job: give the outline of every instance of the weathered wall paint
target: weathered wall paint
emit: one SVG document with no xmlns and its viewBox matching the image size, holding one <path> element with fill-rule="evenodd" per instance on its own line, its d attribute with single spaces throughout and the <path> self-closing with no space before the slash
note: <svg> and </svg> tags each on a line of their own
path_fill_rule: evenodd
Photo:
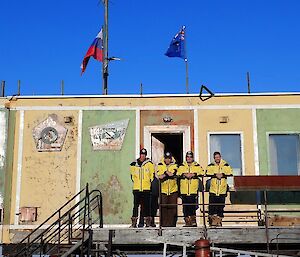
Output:
<svg viewBox="0 0 300 257">
<path fill-rule="evenodd" d="M 243 132 L 244 146 L 244 168 L 245 166 L 244 175 L 255 175 L 254 162 L 254 154 L 253 135 L 252 110 L 227 110 L 198 110 L 199 142 L 199 159 L 201 164 L 205 167 L 207 166 L 209 157 L 208 156 L 208 132 L 239 132 Z M 229 123 L 220 123 L 220 117 L 228 115 Z"/>
<path fill-rule="evenodd" d="M 258 109 L 257 112 L 257 126 L 259 161 L 260 175 L 270 175 L 269 159 L 268 152 L 269 154 L 268 143 L 268 132 L 293 132 L 300 133 L 300 109 Z M 298 208 L 300 203 L 300 192 L 268 192 L 268 201 L 273 204 L 284 203 L 295 203 L 299 205 L 292 205 L 289 207 L 294 208 L 292 207 Z"/>
<path fill-rule="evenodd" d="M 300 100 L 300 94 L 296 95 L 280 95 L 272 94 L 274 95 L 262 96 L 249 95 L 247 96 L 232 95 L 222 96 L 216 96 L 204 102 L 200 100 L 198 96 L 194 95 L 182 96 L 164 96 L 164 95 L 153 97 L 145 95 L 141 97 L 116 97 L 112 96 L 108 97 L 107 96 L 101 97 L 82 97 L 78 98 L 70 97 L 62 97 L 58 98 L 52 97 L 45 97 L 41 98 L 35 97 L 32 99 L 19 98 L 15 101 L 10 101 L 10 107 L 13 108 L 19 106 L 26 106 L 30 107 L 35 106 L 61 106 L 62 108 L 65 106 L 88 106 L 86 107 L 95 106 L 140 106 L 201 106 L 224 105 L 225 107 L 237 105 L 262 105 L 299 104 Z"/>
<path fill-rule="evenodd" d="M 3 109 L 0 109 L 0 208 L 3 209 L 3 205 L 4 187 L 5 170 L 6 162 L 6 155 L 7 135 L 7 110 Z"/>
<path fill-rule="evenodd" d="M 10 111 L 12 110 L 8 111 L 7 144 L 6 159 L 5 172 L 5 176 L 4 199 L 4 215 L 3 226 L 2 237 L 3 243 L 9 243 L 10 241 L 9 232 L 9 228 L 10 220 L 11 216 L 15 216 L 11 212 L 12 187 L 13 165 L 14 156 L 15 134 L 16 111 Z"/>
<path fill-rule="evenodd" d="M 300 95 L 282 96 L 278 95 L 264 96 L 249 96 L 231 96 L 215 97 L 203 103 L 198 97 L 193 96 L 183 97 L 149 97 L 145 96 L 138 98 L 117 98 L 113 97 L 85 98 L 55 98 L 51 97 L 47 98 L 19 99 L 10 102 L 10 107 L 14 108 L 23 107 L 28 110 L 25 114 L 24 149 L 23 169 L 26 161 L 25 157 L 32 153 L 30 146 L 33 142 L 32 135 L 28 136 L 31 129 L 28 124 L 28 113 L 35 113 L 30 110 L 31 107 L 42 108 L 49 106 L 70 109 L 84 107 L 88 108 L 115 107 L 122 106 L 132 108 L 136 106 L 152 107 L 164 109 L 173 106 L 191 108 L 200 106 L 200 108 L 216 108 L 215 104 L 228 109 L 212 110 L 198 109 L 199 141 L 199 152 L 200 162 L 203 167 L 207 164 L 207 131 L 244 131 L 245 174 L 254 174 L 254 159 L 253 154 L 254 150 L 253 143 L 251 110 L 235 110 L 227 108 L 244 105 L 250 108 L 254 105 L 265 105 L 274 106 L 294 104 L 300 104 Z M 81 187 L 87 182 L 98 187 L 104 192 L 108 188 L 119 188 L 123 195 L 119 194 L 117 190 L 106 193 L 104 198 L 109 209 L 105 217 L 105 223 L 128 223 L 131 212 L 132 203 L 131 188 L 132 184 L 128 175 L 128 165 L 135 157 L 135 123 L 135 110 L 131 111 L 84 111 L 84 114 L 93 113 L 89 119 L 84 118 L 83 140 L 82 155 L 82 172 Z M 125 152 L 114 152 L 113 154 L 92 152 L 87 128 L 90 126 L 115 120 L 115 117 L 122 119 L 130 117 L 130 143 L 127 136 L 125 140 L 127 147 Z M 11 180 L 10 184 L 6 182 L 5 199 L 5 208 L 8 214 L 4 216 L 11 221 L 5 224 L 12 224 L 16 213 L 15 207 L 16 173 L 18 163 L 19 127 L 19 112 L 10 111 L 17 117 L 13 122 L 15 126 L 15 133 L 8 133 L 12 140 L 8 147 L 7 162 L 12 161 L 6 171 Z M 71 159 L 63 164 L 70 175 L 75 181 L 76 173 L 76 138 L 71 148 Z M 53 164 L 58 158 L 45 157 L 46 170 L 55 168 Z M 28 166 L 22 174 L 30 174 L 35 177 L 34 171 L 30 173 L 29 169 L 44 168 L 43 164 Z M 41 116 L 52 113 L 74 113 L 78 111 L 35 111 Z M 218 116 L 229 116 L 229 124 L 219 124 Z M 29 198 L 29 186 L 34 187 L 38 182 L 22 187 L 22 191 L 27 192 L 24 197 Z M 108 204 L 112 197 L 121 201 L 121 210 L 116 210 L 119 203 Z M 261 169 L 263 158 L 263 146 L 259 145 L 260 149 L 259 156 Z M 53 179 L 49 176 L 43 180 L 38 173 L 37 179 L 42 179 L 42 184 L 47 188 L 45 181 Z M 101 165 L 104 167 L 100 174 L 96 168 Z M 21 204 L 30 204 L 26 200 L 21 198 Z M 50 204 L 49 215 L 51 215 L 54 205 Z M 58 196 L 65 192 L 58 187 Z M 265 117 L 258 118 L 258 128 L 260 121 L 264 121 Z M 119 156 L 121 156 L 122 162 L 115 163 Z M 96 177 L 103 174 L 103 182 Z M 261 142 L 261 136 L 259 131 L 257 141 Z M 54 153 L 38 153 L 42 155 L 51 155 Z M 291 109 L 291 111 L 299 113 L 299 109 Z M 30 183 L 28 178 L 21 182 Z M 295 118 L 289 120 L 299 120 L 299 115 Z M 69 194 L 75 194 L 75 185 L 73 191 Z M 258 117 L 262 110 L 257 110 Z M 109 167 L 106 162 L 113 163 Z M 70 154 L 64 151 L 63 155 Z M 114 173 L 115 178 L 109 175 Z M 45 200 L 45 195 L 40 197 Z M 115 187 L 117 183 L 121 187 Z M 41 190 L 37 193 L 42 195 Z M 273 109 L 274 112 L 281 111 Z M 55 161 L 50 163 L 53 158 Z M 120 178 L 121 183 L 117 182 Z"/>
<path fill-rule="evenodd" d="M 252 114 L 252 110 L 229 110 L 231 109 L 224 110 L 220 109 L 218 110 L 198 110 L 199 142 L 199 157 L 200 163 L 205 169 L 208 164 L 208 160 L 209 158 L 208 154 L 209 150 L 208 141 L 208 133 L 219 132 L 229 133 L 234 132 L 242 132 L 243 134 L 244 147 L 242 155 L 244 156 L 244 168 L 243 175 L 255 175 L 254 160 L 253 130 Z M 247 192 L 247 194 L 240 192 L 235 193 L 230 193 L 229 197 L 227 197 L 227 201 L 233 203 L 253 204 L 253 197 L 255 198 L 251 192 Z M 228 118 L 228 123 L 220 123 L 220 117 L 227 116 Z M 226 209 L 231 208 L 227 206 Z M 237 206 L 236 206 L 235 208 L 241 208 Z M 244 206 L 242 208 L 245 208 L 245 204 Z"/>
<path fill-rule="evenodd" d="M 104 207 L 104 224 L 120 224 L 122 223 L 129 224 L 132 213 L 132 183 L 130 178 L 129 167 L 130 163 L 135 159 L 135 111 L 83 111 L 82 141 L 81 184 L 82 189 L 86 183 L 89 183 L 91 189 L 98 189 L 103 193 Z M 89 131 L 89 127 L 108 123 L 129 118 L 129 122 L 121 151 L 93 151 Z"/>
<path fill-rule="evenodd" d="M 140 132 L 141 130 L 140 137 L 141 147 L 143 147 L 144 137 L 143 130 L 144 132 L 144 126 L 153 126 L 157 125 L 164 126 L 181 125 L 190 126 L 191 146 L 191 150 L 195 151 L 194 150 L 194 120 L 193 111 L 189 110 L 160 110 L 156 111 L 144 110 L 146 111 L 141 111 L 140 115 L 141 119 L 140 126 Z M 172 121 L 166 124 L 163 120 L 164 117 L 171 117 Z"/>
<path fill-rule="evenodd" d="M 57 209 L 75 194 L 76 174 L 77 135 L 77 111 L 25 111 L 24 126 L 24 139 L 22 144 L 23 150 L 21 176 L 20 207 L 38 207 L 38 219 L 37 223 L 41 223 Z M 60 123 L 64 125 L 68 130 L 67 135 L 61 152 L 38 152 L 32 135 L 32 131 L 34 127 L 53 113 L 57 115 Z M 13 180 L 11 212 L 13 214 L 19 212 L 15 208 L 15 201 L 16 197 L 18 156 L 16 156 L 17 149 L 15 150 L 14 165 L 14 173 Z M 64 116 L 73 116 L 73 123 L 64 124 L 64 120 Z M 19 132 L 20 121 L 18 116 L 16 127 L 16 131 Z M 11 218 L 11 223 L 14 223 L 14 214 Z M 20 148 L 17 142 L 15 149 Z"/>
<path fill-rule="evenodd" d="M 267 132 L 296 132 L 300 133 L 300 109 L 258 109 L 257 112 L 257 128 L 259 151 L 259 161 L 260 175 L 269 175 L 270 167 L 269 169 L 268 152 L 268 139 Z"/>
</svg>

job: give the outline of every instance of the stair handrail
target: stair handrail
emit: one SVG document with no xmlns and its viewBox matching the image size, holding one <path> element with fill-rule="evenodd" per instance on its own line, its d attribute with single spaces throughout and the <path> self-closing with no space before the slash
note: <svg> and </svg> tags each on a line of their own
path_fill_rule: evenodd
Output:
<svg viewBox="0 0 300 257">
<path fill-rule="evenodd" d="M 96 200 L 96 207 L 92 211 L 98 207 L 100 223 L 99 227 L 103 227 L 103 212 L 102 208 L 103 201 L 101 191 L 97 189 L 93 190 L 89 193 L 88 182 L 85 187 L 76 194 L 62 206 L 43 222 L 31 232 L 22 240 L 21 240 L 19 244 L 26 243 L 25 247 L 15 253 L 14 255 L 18 255 L 25 250 L 27 254 L 31 246 L 35 244 L 37 240 L 41 239 L 43 245 L 47 238 L 49 238 L 49 235 L 46 238 L 43 238 L 46 234 L 66 217 L 69 216 L 70 218 L 70 213 L 84 202 L 84 206 L 78 210 L 76 214 L 79 214 L 76 219 L 80 217 L 80 213 L 84 207 L 83 224 L 80 225 L 83 226 L 82 233 L 82 244 L 84 244 L 84 233 L 92 228 L 92 223 L 91 210 L 89 204 L 95 200 Z M 30 237 L 40 229 L 44 225 L 58 214 L 58 218 L 43 231 L 32 239 Z M 51 239 L 55 237 L 56 233 L 58 233 L 58 250 L 60 246 L 61 234 L 62 229 L 59 225 L 58 228 L 50 234 L 51 237 L 54 234 L 46 244 L 50 242 Z M 61 211 L 75 199 L 83 193 L 85 190 L 85 196 L 76 203 L 71 207 L 66 210 L 62 215 Z M 90 200 L 90 196 L 96 192 L 97 194 Z M 87 226 L 86 225 L 86 218 L 88 219 Z M 83 220 L 79 219 L 78 224 Z M 65 225 L 65 221 L 61 224 Z M 74 215 L 72 220 L 75 220 Z M 67 233 L 64 233 L 63 236 Z M 38 248 L 34 249 L 37 250 Z"/>
<path fill-rule="evenodd" d="M 71 202 L 79 195 L 85 190 L 85 188 L 83 189 L 75 195 L 62 206 L 49 217 L 36 228 L 31 232 L 22 240 L 18 243 L 20 244 L 25 242 L 26 240 L 26 239 L 30 238 L 30 236 L 40 229 L 43 226 L 57 214 L 65 207 Z M 49 225 L 49 227 L 54 225 L 56 222 L 57 221 L 53 222 L 53 223 Z"/>
</svg>

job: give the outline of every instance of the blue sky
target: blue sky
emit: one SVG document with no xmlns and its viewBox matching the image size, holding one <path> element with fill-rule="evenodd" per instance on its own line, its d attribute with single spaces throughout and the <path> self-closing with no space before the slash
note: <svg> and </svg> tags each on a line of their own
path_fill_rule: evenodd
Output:
<svg viewBox="0 0 300 257">
<path fill-rule="evenodd" d="M 109 94 L 139 93 L 139 84 L 143 83 L 145 93 L 185 93 L 185 69 L 184 60 L 177 58 L 169 58 L 164 55 L 172 38 L 182 25 L 186 25 L 187 51 L 189 60 L 190 92 L 199 93 L 199 87 L 203 84 L 215 92 L 247 92 L 246 71 L 250 72 L 253 92 L 299 91 L 300 79 L 300 0 L 190 0 L 186 1 L 172 0 L 110 0 L 109 23 L 110 35 L 109 55 L 121 57 L 122 61 L 110 63 Z M 6 80 L 6 94 L 11 95 L 17 92 L 17 80 L 21 79 L 21 93 L 25 95 L 60 94 L 60 80 L 65 80 L 65 94 L 102 94 L 102 86 L 101 63 L 91 60 L 84 75 L 80 77 L 80 65 L 84 54 L 104 22 L 102 0 L 53 0 L 49 1 L 33 0 L 2 0 L 0 4 L 1 13 L 0 18 L 0 80 Z"/>
</svg>

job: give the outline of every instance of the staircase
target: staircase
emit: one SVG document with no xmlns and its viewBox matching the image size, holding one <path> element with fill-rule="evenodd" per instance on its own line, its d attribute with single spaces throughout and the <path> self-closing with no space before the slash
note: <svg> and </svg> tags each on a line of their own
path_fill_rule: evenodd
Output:
<svg viewBox="0 0 300 257">
<path fill-rule="evenodd" d="M 95 190 L 89 191 L 88 183 L 85 188 L 75 195 L 67 202 L 21 241 L 9 256 L 31 257 L 33 255 L 45 255 L 65 257 L 75 254 L 82 256 L 86 255 L 89 256 L 92 250 L 93 236 L 92 226 L 103 228 L 102 196 L 100 190 Z"/>
</svg>

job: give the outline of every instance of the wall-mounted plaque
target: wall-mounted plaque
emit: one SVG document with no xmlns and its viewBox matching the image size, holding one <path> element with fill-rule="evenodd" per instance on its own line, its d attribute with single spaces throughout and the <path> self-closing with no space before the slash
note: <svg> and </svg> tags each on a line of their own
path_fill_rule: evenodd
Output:
<svg viewBox="0 0 300 257">
<path fill-rule="evenodd" d="M 106 124 L 94 126 L 89 128 L 90 134 L 93 150 L 121 150 L 125 136 L 129 121 L 129 119 L 125 119 L 127 120 L 121 120 Z"/>
<path fill-rule="evenodd" d="M 67 132 L 67 128 L 66 128 L 62 125 L 59 123 L 58 118 L 56 114 L 52 114 L 48 116 L 48 118 L 43 121 L 33 128 L 33 136 L 36 146 L 37 150 L 41 152 L 57 151 L 61 151 L 62 148 L 66 137 Z"/>
</svg>

